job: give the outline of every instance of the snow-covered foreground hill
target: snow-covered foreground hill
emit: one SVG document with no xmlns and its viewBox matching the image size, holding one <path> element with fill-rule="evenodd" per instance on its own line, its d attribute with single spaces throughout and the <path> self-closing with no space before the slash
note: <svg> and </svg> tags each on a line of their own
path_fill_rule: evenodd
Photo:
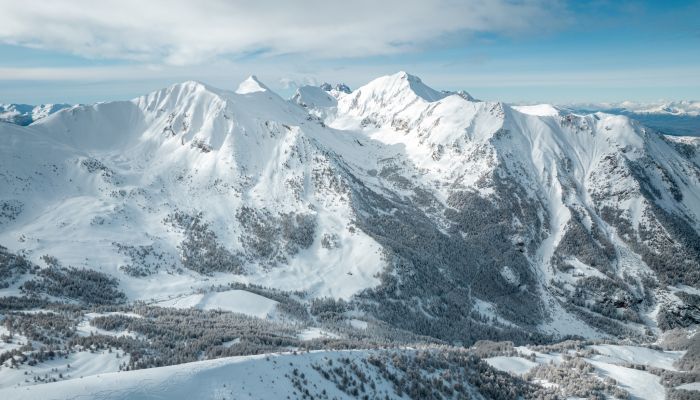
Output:
<svg viewBox="0 0 700 400">
<path fill-rule="evenodd" d="M 493 393 L 500 391 L 505 395 L 509 386 L 518 393 L 529 393 L 525 383 L 503 374 L 480 390 L 487 396 L 480 395 L 478 388 L 466 381 L 445 380 L 433 385 L 428 375 L 428 365 L 411 365 L 413 373 L 426 374 L 423 378 L 409 375 L 402 365 L 395 366 L 385 353 L 377 351 L 324 351 L 295 354 L 277 354 L 226 358 L 137 371 L 107 373 L 47 384 L 0 389 L 3 398 L 22 399 L 63 399 L 83 397 L 106 399 L 150 399 L 157 398 L 180 399 L 274 399 L 328 398 L 347 399 L 365 396 L 369 398 L 402 398 L 413 397 L 421 391 L 434 390 L 433 386 L 454 392 L 453 384 L 462 383 L 456 392 L 459 396 L 473 398 L 491 398 Z M 461 368 L 487 368 L 483 362 L 474 361 L 474 365 L 460 365 L 455 362 L 452 366 L 455 371 Z M 413 361 L 414 351 L 395 352 L 402 355 Z M 454 378 L 463 376 L 457 371 Z M 437 363 L 444 360 L 430 360 Z"/>
<path fill-rule="evenodd" d="M 700 148 L 696 138 L 666 136 L 628 117 L 603 113 L 581 114 L 548 106 L 511 107 L 503 103 L 478 101 L 466 93 L 436 91 L 414 76 L 403 72 L 379 78 L 351 92 L 345 85 L 301 88 L 291 100 L 281 98 L 253 76 L 233 90 L 220 90 L 198 82 L 183 82 L 132 100 L 66 108 L 27 126 L 0 124 L 0 310 L 9 345 L 0 354 L 2 365 L 38 365 L 88 350 L 116 349 L 123 358 L 105 363 L 124 369 L 151 368 L 215 358 L 285 351 L 295 349 L 368 348 L 422 344 L 469 346 L 480 340 L 513 341 L 517 345 L 552 343 L 569 338 L 652 342 L 665 332 L 691 332 L 700 322 Z"/>
<path fill-rule="evenodd" d="M 391 398 L 472 398 L 479 399 L 502 398 L 591 398 L 642 399 L 689 398 L 699 394 L 688 381 L 688 374 L 680 372 L 673 365 L 684 355 L 684 351 L 664 351 L 642 347 L 610 345 L 606 344 L 587 346 L 572 342 L 550 347 L 502 347 L 496 350 L 497 344 L 481 343 L 468 351 L 442 347 L 414 349 L 294 352 L 223 358 L 142 370 L 113 372 L 106 370 L 90 375 L 80 375 L 73 365 L 71 369 L 57 363 L 54 369 L 73 374 L 53 383 L 35 384 L 28 380 L 0 389 L 3 398 L 22 399 L 64 399 L 84 397 L 106 399 L 214 399 Z M 472 353 L 487 350 L 485 362 Z"/>
</svg>

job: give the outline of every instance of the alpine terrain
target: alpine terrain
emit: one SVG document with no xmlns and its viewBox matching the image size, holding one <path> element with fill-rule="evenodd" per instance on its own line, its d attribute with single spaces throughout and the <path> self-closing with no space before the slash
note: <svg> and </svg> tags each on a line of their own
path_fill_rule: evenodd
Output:
<svg viewBox="0 0 700 400">
<path fill-rule="evenodd" d="M 253 76 L 225 91 L 191 80 L 130 100 L 67 107 L 55 105 L 23 112 L 0 126 L 0 361 L 0 398 L 64 398 L 102 391 L 105 398 L 147 398 L 157 387 L 182 398 L 548 398 L 691 398 L 700 372 L 700 208 L 700 138 L 666 135 L 627 116 L 545 105 L 517 106 L 478 100 L 465 92 L 436 91 L 414 76 L 401 71 L 352 90 L 344 84 L 300 87 L 290 100 L 279 96 Z"/>
</svg>

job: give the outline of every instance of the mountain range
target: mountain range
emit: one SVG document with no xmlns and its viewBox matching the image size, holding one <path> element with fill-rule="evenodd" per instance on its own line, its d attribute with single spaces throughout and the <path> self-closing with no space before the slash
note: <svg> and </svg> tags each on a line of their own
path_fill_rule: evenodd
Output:
<svg viewBox="0 0 700 400">
<path fill-rule="evenodd" d="M 301 87 L 291 101 L 284 100 L 252 76 L 233 91 L 219 90 L 197 82 L 184 82 L 130 101 L 72 107 L 26 127 L 3 125 L 1 244 L 35 258 L 48 254 L 69 265 L 94 268 L 120 278 L 133 300 L 174 295 L 212 275 L 223 281 L 243 281 L 279 289 L 307 291 L 309 297 L 351 298 L 373 316 L 412 331 L 451 340 L 472 340 L 459 335 L 461 324 L 473 324 L 483 315 L 530 331 L 557 334 L 639 332 L 669 312 L 688 306 L 675 293 L 700 284 L 700 242 L 698 234 L 700 207 L 698 143 L 695 139 L 665 136 L 627 117 L 598 113 L 584 115 L 474 100 L 471 96 L 434 90 L 405 72 L 379 78 L 352 92 L 316 87 Z M 437 318 L 454 327 L 454 332 L 431 322 Z M 165 288 L 141 290 L 155 280 Z M 566 318 L 568 330 L 557 324 Z"/>
<path fill-rule="evenodd" d="M 415 341 L 470 346 L 484 339 L 539 345 L 567 339 L 621 339 L 649 341 L 668 331 L 696 326 L 700 316 L 700 138 L 667 135 L 628 116 L 542 105 L 518 106 L 476 99 L 465 92 L 436 91 L 415 76 L 403 72 L 375 79 L 351 92 L 345 85 L 300 88 L 290 100 L 282 98 L 252 75 L 233 90 L 219 89 L 191 80 L 130 100 L 67 107 L 40 118 L 31 110 L 31 124 L 0 124 L 0 241 L 3 264 L 0 275 L 4 297 L 88 305 L 157 305 L 170 308 L 185 304 L 203 309 L 251 304 L 248 312 L 286 321 L 309 318 L 368 332 L 384 341 Z"/>
</svg>

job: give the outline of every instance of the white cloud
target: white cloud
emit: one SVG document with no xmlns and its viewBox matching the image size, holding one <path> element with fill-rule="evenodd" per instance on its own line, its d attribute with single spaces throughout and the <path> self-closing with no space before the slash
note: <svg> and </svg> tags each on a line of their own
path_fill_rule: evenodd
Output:
<svg viewBox="0 0 700 400">
<path fill-rule="evenodd" d="M 0 0 L 0 42 L 68 52 L 86 57 L 137 60 L 156 64 L 185 65 L 199 64 L 224 55 L 243 57 L 250 54 L 277 54 L 296 53 L 316 57 L 355 57 L 390 54 L 421 48 L 443 38 L 480 32 L 514 34 L 555 26 L 564 19 L 562 9 L 552 0 L 424 0 L 356 0 L 352 1 L 320 0 L 232 0 L 183 1 L 173 0 L 70 0 L 56 1 L 34 0 Z"/>
<path fill-rule="evenodd" d="M 312 76 L 303 76 L 298 77 L 292 77 L 286 76 L 279 79 L 279 83 L 281 88 L 286 89 L 295 89 L 307 85 L 317 86 L 321 84 L 316 77 Z"/>
<path fill-rule="evenodd" d="M 114 67 L 0 67 L 0 80 L 37 81 L 87 81 L 110 80 L 133 80 L 136 75 L 142 78 L 153 78 L 159 76 L 161 70 L 138 66 Z"/>
</svg>

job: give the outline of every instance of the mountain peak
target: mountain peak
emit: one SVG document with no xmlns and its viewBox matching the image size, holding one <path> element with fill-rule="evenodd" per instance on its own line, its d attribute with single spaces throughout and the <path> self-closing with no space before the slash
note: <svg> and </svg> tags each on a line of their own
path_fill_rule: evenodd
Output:
<svg viewBox="0 0 700 400">
<path fill-rule="evenodd" d="M 236 91 L 237 94 L 247 94 L 259 92 L 264 92 L 269 90 L 255 75 L 251 75 L 240 83 Z"/>
<path fill-rule="evenodd" d="M 306 85 L 308 86 L 302 86 L 297 89 L 294 95 L 291 99 L 291 101 L 306 108 L 331 107 L 335 107 L 337 104 L 337 100 L 321 87 Z"/>
<path fill-rule="evenodd" d="M 407 80 L 410 82 L 414 82 L 421 83 L 421 79 L 417 76 L 408 73 L 408 72 L 401 70 L 393 75 L 394 77 Z"/>
<path fill-rule="evenodd" d="M 380 81 L 380 80 L 388 86 L 392 86 L 401 90 L 408 89 L 416 95 L 426 101 L 430 102 L 437 101 L 445 97 L 447 95 L 428 86 L 417 76 L 410 74 L 405 71 L 400 71 L 397 73 L 380 78 L 372 82 Z"/>
<path fill-rule="evenodd" d="M 380 77 L 357 89 L 347 96 L 339 99 L 339 109 L 343 112 L 358 115 L 365 115 L 372 114 L 390 116 L 413 105 L 436 102 L 448 96 L 448 94 L 435 90 L 424 84 L 420 78 L 403 71 L 393 74 Z"/>
<path fill-rule="evenodd" d="M 344 83 L 338 83 L 334 86 L 326 82 L 325 82 L 319 86 L 322 90 L 327 92 L 336 91 L 336 92 L 348 94 L 352 92 L 352 91 L 349 86 Z"/>
<path fill-rule="evenodd" d="M 174 84 L 166 88 L 164 88 L 153 93 L 167 93 L 171 94 L 176 93 L 188 93 L 205 92 L 209 92 L 218 94 L 219 90 L 208 85 L 202 82 L 194 80 L 189 80 Z"/>
</svg>

